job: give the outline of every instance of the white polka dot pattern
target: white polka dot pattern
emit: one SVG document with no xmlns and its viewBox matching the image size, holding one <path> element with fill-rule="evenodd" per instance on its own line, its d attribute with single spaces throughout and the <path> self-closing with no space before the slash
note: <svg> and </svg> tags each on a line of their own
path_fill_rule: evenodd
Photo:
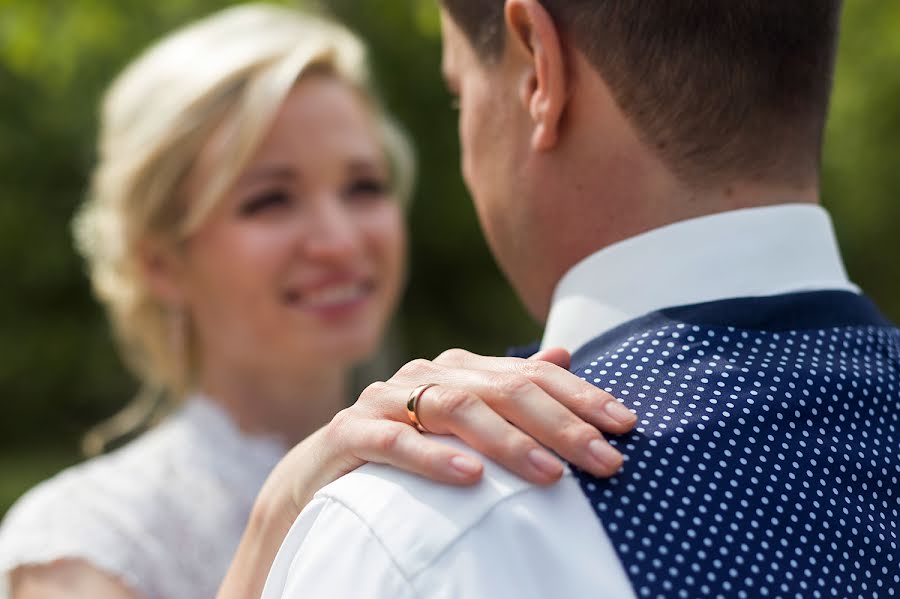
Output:
<svg viewBox="0 0 900 599">
<path fill-rule="evenodd" d="M 610 440 L 627 456 L 624 471 L 608 482 L 575 470 L 583 489 L 605 526 L 640 597 L 692 598 L 705 597 L 900 597 L 900 562 L 898 550 L 898 495 L 900 475 L 900 331 L 886 326 L 857 326 L 772 332 L 671 322 L 633 335 L 591 358 L 575 373 L 618 397 L 640 417 L 634 434 Z"/>
</svg>

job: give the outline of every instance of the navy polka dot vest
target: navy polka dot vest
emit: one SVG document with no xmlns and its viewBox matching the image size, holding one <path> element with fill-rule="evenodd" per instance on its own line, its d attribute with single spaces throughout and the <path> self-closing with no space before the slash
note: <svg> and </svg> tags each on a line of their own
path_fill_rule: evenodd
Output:
<svg viewBox="0 0 900 599">
<path fill-rule="evenodd" d="M 639 598 L 749 597 L 900 597 L 900 552 L 898 548 L 900 495 L 900 333 L 864 298 L 847 292 L 816 292 L 757 299 L 738 299 L 667 310 L 630 322 L 592 341 L 573 356 L 573 372 L 613 394 L 636 412 L 640 419 L 634 433 L 610 441 L 627 456 L 623 473 L 607 481 L 574 469 L 583 490 L 610 537 Z"/>
</svg>

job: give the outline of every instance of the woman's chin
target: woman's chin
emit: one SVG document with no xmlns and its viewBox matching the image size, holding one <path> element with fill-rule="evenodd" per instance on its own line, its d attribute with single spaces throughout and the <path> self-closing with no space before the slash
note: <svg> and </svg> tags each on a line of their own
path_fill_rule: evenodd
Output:
<svg viewBox="0 0 900 599">
<path fill-rule="evenodd" d="M 312 350 L 320 357 L 324 365 L 345 365 L 348 369 L 372 357 L 378 349 L 381 339 L 379 334 L 361 332 L 357 334 L 346 334 L 324 339 Z"/>
</svg>

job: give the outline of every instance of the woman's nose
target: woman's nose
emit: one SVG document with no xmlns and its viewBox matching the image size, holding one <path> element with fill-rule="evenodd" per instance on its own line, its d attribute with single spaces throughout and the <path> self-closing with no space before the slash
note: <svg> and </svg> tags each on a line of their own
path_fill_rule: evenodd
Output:
<svg viewBox="0 0 900 599">
<path fill-rule="evenodd" d="M 360 235 L 352 216 L 338 197 L 325 201 L 317 202 L 308 231 L 305 242 L 305 249 L 310 256 L 325 258 L 342 258 L 352 255 L 358 250 L 360 243 Z"/>
</svg>

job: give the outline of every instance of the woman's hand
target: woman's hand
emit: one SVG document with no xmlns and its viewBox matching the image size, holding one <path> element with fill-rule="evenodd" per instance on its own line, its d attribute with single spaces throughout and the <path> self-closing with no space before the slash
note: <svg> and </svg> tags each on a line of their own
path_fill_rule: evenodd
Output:
<svg viewBox="0 0 900 599">
<path fill-rule="evenodd" d="M 260 493 L 238 551 L 218 594 L 218 598 L 258 596 L 281 542 L 297 516 L 318 489 L 367 462 L 385 463 L 447 484 L 470 485 L 480 479 L 483 467 L 479 460 L 419 432 L 410 424 L 405 406 L 411 391 L 422 384 L 434 385 L 421 394 L 418 412 L 421 424 L 436 434 L 453 434 L 484 455 L 535 484 L 549 484 L 559 479 L 564 467 L 542 444 L 577 466 L 600 477 L 612 476 L 621 466 L 623 457 L 606 442 L 601 432 L 624 434 L 633 428 L 637 417 L 610 395 L 566 371 L 570 357 L 566 350 L 553 349 L 541 352 L 529 359 L 484 357 L 461 350 L 450 350 L 432 361 L 418 360 L 408 363 L 387 381 L 371 384 L 353 406 L 338 413 L 331 422 L 291 450 L 274 469 Z"/>
<path fill-rule="evenodd" d="M 608 394 L 568 372 L 569 355 L 565 350 L 551 349 L 527 359 L 484 357 L 461 350 L 450 350 L 432 361 L 416 360 L 404 366 L 390 380 L 369 385 L 354 405 L 338 414 L 325 431 L 324 439 L 338 461 L 337 470 L 345 474 L 365 462 L 385 463 L 449 484 L 472 484 L 480 478 L 482 467 L 475 459 L 429 437 L 421 435 L 410 425 L 405 404 L 411 390 L 422 384 L 434 384 L 421 395 L 418 411 L 421 423 L 432 433 L 455 435 L 475 449 L 534 484 L 551 484 L 563 474 L 563 465 L 540 445 L 547 447 L 575 465 L 599 477 L 609 477 L 621 468 L 623 456 L 607 443 L 600 431 L 617 434 L 629 432 L 637 420 L 633 413 Z"/>
</svg>

